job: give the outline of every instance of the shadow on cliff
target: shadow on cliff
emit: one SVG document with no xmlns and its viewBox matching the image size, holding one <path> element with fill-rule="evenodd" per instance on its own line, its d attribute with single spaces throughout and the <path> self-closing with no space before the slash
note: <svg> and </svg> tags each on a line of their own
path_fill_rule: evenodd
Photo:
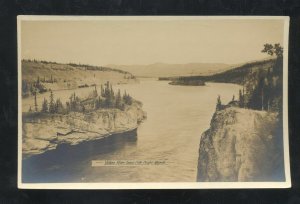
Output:
<svg viewBox="0 0 300 204">
<path fill-rule="evenodd" d="M 56 150 L 51 150 L 39 155 L 36 155 L 29 158 L 23 159 L 22 164 L 22 178 L 24 183 L 32 183 L 55 182 L 62 182 L 66 181 L 71 182 L 75 182 L 82 171 L 85 167 L 85 165 L 91 166 L 91 160 L 96 159 L 103 157 L 107 154 L 112 154 L 117 151 L 122 149 L 127 146 L 135 146 L 137 141 L 137 134 L 136 129 L 126 133 L 115 134 L 99 140 L 83 142 L 77 145 L 62 144 L 57 146 Z"/>
</svg>

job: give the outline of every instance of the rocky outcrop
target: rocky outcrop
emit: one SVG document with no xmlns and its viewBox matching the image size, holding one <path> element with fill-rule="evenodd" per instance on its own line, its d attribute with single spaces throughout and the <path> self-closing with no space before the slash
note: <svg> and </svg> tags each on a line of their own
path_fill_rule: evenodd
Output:
<svg viewBox="0 0 300 204">
<path fill-rule="evenodd" d="M 220 111 L 216 111 L 211 121 L 210 128 L 202 134 L 200 144 L 199 153 L 197 181 L 206 182 L 241 181 L 245 182 L 250 181 L 271 181 L 284 179 L 282 140 L 282 128 L 277 118 L 277 113 L 272 113 L 264 111 L 258 111 L 234 107 L 230 107 Z"/>
<path fill-rule="evenodd" d="M 59 114 L 55 115 L 45 114 L 41 114 L 35 117 L 23 117 L 23 143 L 22 147 L 23 155 L 28 156 L 44 153 L 49 150 L 55 149 L 60 144 L 65 144 L 76 145 L 82 142 L 97 140 L 113 134 L 131 131 L 137 128 L 139 124 L 146 117 L 146 113 L 141 109 L 142 105 L 140 102 L 134 101 L 132 105 L 126 107 L 124 111 L 117 109 L 101 109 L 88 113 L 72 112 L 65 115 Z"/>
</svg>

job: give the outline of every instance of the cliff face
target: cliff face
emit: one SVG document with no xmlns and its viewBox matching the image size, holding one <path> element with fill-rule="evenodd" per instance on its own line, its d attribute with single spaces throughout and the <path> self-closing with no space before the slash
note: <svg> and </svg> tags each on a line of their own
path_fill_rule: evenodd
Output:
<svg viewBox="0 0 300 204">
<path fill-rule="evenodd" d="M 23 117 L 23 142 L 22 151 L 25 156 L 29 156 L 42 153 L 55 148 L 60 144 L 64 143 L 72 145 L 78 144 L 82 142 L 100 139 L 115 133 L 120 133 L 130 131 L 136 129 L 139 123 L 146 117 L 146 113 L 141 108 L 141 103 L 134 101 L 132 105 L 126 107 L 124 111 L 117 109 L 101 109 L 88 113 L 72 112 L 66 115 L 46 115 L 28 119 Z"/>
<path fill-rule="evenodd" d="M 270 113 L 263 111 L 257 111 L 232 107 L 230 107 L 220 111 L 216 111 L 212 119 L 210 129 L 203 133 L 201 137 L 199 152 L 198 169 L 197 181 L 205 182 L 240 181 L 258 181 L 279 180 L 284 179 L 283 166 L 282 136 L 281 129 L 278 125 L 277 113 Z"/>
</svg>

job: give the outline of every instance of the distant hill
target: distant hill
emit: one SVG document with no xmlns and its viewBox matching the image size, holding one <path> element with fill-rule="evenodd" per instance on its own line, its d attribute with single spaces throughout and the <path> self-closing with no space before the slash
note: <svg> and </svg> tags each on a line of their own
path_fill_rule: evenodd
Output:
<svg viewBox="0 0 300 204">
<path fill-rule="evenodd" d="M 227 70 L 233 67 L 233 65 L 226 64 L 220 63 L 196 63 L 178 64 L 156 63 L 152 64 L 146 65 L 120 65 L 110 64 L 106 66 L 110 67 L 115 68 L 130 72 L 131 73 L 136 76 L 141 77 L 165 77 L 184 76 L 207 75 Z"/>
<path fill-rule="evenodd" d="M 259 70 L 264 71 L 262 70 L 267 71 L 268 69 L 274 65 L 275 59 L 266 59 L 268 60 L 257 61 L 251 62 L 236 66 L 237 67 L 232 67 L 227 70 L 212 74 L 206 74 L 195 76 L 191 76 L 169 77 L 161 77 L 160 80 L 176 80 L 180 78 L 188 81 L 189 80 L 198 80 L 216 82 L 227 83 L 231 83 L 244 84 L 244 83 L 250 75 L 250 73 L 255 73 L 259 71 Z"/>
<path fill-rule="evenodd" d="M 206 81 L 218 82 L 231 83 L 243 84 L 250 80 L 250 78 L 254 78 L 251 76 L 254 74 L 263 71 L 267 73 L 268 69 L 272 68 L 275 62 L 275 59 L 270 59 L 268 60 L 259 61 L 248 63 L 223 72 L 208 76 L 203 76 L 199 77 Z"/>
<path fill-rule="evenodd" d="M 211 75 L 190 76 L 174 77 L 163 77 L 158 80 L 169 80 L 173 81 L 170 84 L 179 80 L 183 81 L 187 83 L 191 82 L 195 83 L 199 80 L 199 83 L 208 81 L 212 82 L 229 83 L 233 83 L 243 85 L 240 95 L 242 95 L 242 106 L 258 110 L 272 110 L 280 112 L 282 108 L 282 57 L 275 59 L 270 59 L 252 62 L 236 67 L 226 71 Z"/>
<path fill-rule="evenodd" d="M 50 90 L 69 89 L 85 87 L 90 86 L 103 84 L 108 81 L 109 81 L 113 84 L 130 83 L 134 83 L 138 81 L 135 76 L 130 73 L 129 72 L 113 68 L 96 66 L 78 64 L 68 63 L 70 64 L 65 64 L 53 62 L 30 60 L 22 60 L 22 96 L 28 96 L 33 94 L 35 88 L 39 93 L 44 92 Z"/>
</svg>

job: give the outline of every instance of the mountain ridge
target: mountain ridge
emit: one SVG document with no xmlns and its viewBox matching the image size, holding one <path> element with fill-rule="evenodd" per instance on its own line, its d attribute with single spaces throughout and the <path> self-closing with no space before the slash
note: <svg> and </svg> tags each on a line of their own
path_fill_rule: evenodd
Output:
<svg viewBox="0 0 300 204">
<path fill-rule="evenodd" d="M 233 65 L 229 64 L 221 63 L 189 63 L 179 64 L 165 63 L 160 62 L 156 63 L 148 64 L 144 65 L 140 64 L 132 65 L 125 65 L 109 64 L 105 66 L 123 70 L 131 73 L 136 76 L 141 77 L 170 77 L 175 76 L 188 75 L 192 76 L 201 74 L 206 73 L 213 73 L 217 71 L 230 69 Z"/>
</svg>

